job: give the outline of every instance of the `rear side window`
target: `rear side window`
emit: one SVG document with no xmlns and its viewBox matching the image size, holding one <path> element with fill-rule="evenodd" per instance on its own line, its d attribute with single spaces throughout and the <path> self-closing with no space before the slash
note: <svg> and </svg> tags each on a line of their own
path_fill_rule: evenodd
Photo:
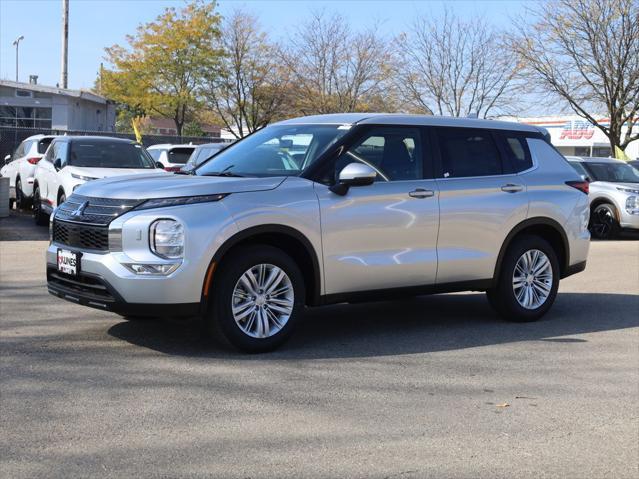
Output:
<svg viewBox="0 0 639 479">
<path fill-rule="evenodd" d="M 532 160 L 525 137 L 520 135 L 509 133 L 502 134 L 504 150 L 507 157 L 515 172 L 521 172 L 530 169 L 532 166 Z"/>
<path fill-rule="evenodd" d="M 54 138 L 42 138 L 38 143 L 38 147 L 37 147 L 39 155 L 40 154 L 44 154 L 51 143 L 53 139 Z"/>
<path fill-rule="evenodd" d="M 484 176 L 499 175 L 503 173 L 503 168 L 499 151 L 493 139 L 490 131 L 465 128 L 439 128 L 437 133 L 442 162 L 442 176 L 446 178 L 477 177 Z"/>
</svg>

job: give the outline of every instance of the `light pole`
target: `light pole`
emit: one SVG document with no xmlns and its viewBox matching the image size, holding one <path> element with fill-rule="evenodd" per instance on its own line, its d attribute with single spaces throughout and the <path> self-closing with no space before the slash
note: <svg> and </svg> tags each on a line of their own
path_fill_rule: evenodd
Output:
<svg viewBox="0 0 639 479">
<path fill-rule="evenodd" d="M 24 39 L 24 35 L 20 35 L 13 43 L 14 46 L 15 44 L 16 50 L 16 77 L 15 81 L 18 82 L 18 72 L 19 46 L 19 42 Z"/>
</svg>

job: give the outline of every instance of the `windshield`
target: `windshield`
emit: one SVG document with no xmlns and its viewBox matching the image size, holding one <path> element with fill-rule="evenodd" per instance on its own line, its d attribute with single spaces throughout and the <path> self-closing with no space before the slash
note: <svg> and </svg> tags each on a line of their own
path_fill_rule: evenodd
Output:
<svg viewBox="0 0 639 479">
<path fill-rule="evenodd" d="M 201 165 L 196 171 L 196 175 L 213 175 L 221 173 L 226 175 L 249 176 L 296 176 L 313 163 L 329 146 L 333 144 L 348 131 L 348 127 L 336 125 L 274 125 L 263 129 L 230 146 L 216 155 L 212 160 Z"/>
<path fill-rule="evenodd" d="M 198 147 L 193 153 L 189 159 L 187 163 L 187 167 L 194 168 L 203 162 L 203 161 L 208 159 L 219 151 L 224 145 L 223 143 L 218 145 L 206 146 Z"/>
<path fill-rule="evenodd" d="M 583 165 L 590 173 L 591 178 L 595 181 L 617 182 L 632 183 L 639 183 L 639 170 L 638 170 L 627 164 L 614 162 L 588 162 Z"/>
<path fill-rule="evenodd" d="M 81 140 L 71 142 L 68 164 L 73 166 L 82 167 L 151 169 L 155 168 L 154 162 L 148 155 L 142 146 L 132 143 L 103 141 Z"/>
<path fill-rule="evenodd" d="M 569 163 L 575 170 L 578 174 L 584 177 L 589 177 L 590 175 L 583 166 L 580 162 L 574 161 L 569 161 Z"/>
<path fill-rule="evenodd" d="M 148 149 L 147 152 L 155 161 L 159 161 L 160 155 L 161 157 L 162 152 L 166 151 L 166 149 Z"/>
</svg>

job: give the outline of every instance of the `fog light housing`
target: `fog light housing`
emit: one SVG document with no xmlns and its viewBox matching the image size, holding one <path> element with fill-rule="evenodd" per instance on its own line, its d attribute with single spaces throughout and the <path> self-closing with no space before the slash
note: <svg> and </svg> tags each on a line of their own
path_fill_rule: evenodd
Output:
<svg viewBox="0 0 639 479">
<path fill-rule="evenodd" d="M 124 266 L 130 271 L 138 275 L 168 275 L 172 273 L 179 267 L 180 263 L 149 264 L 125 263 Z"/>
<path fill-rule="evenodd" d="M 171 259 L 179 259 L 183 257 L 184 249 L 184 229 L 182 224 L 175 220 L 171 219 L 161 219 L 153 222 L 150 228 L 150 248 L 153 253 L 162 258 Z"/>
</svg>

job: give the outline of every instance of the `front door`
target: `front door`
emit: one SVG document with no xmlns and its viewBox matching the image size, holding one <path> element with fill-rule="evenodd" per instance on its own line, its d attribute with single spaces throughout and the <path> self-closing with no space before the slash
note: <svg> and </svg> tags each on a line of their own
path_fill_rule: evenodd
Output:
<svg viewBox="0 0 639 479">
<path fill-rule="evenodd" d="M 426 150 L 420 129 L 407 127 L 371 127 L 336 160 L 330 171 L 335 178 L 348 163 L 364 162 L 378 171 L 377 180 L 371 185 L 350 188 L 345 196 L 334 194 L 325 184 L 315 183 L 320 206 L 324 266 L 325 294 L 332 294 L 434 284 L 436 279 L 437 265 L 436 248 L 439 218 L 437 185 L 435 180 L 424 175 L 424 154 Z"/>
</svg>

